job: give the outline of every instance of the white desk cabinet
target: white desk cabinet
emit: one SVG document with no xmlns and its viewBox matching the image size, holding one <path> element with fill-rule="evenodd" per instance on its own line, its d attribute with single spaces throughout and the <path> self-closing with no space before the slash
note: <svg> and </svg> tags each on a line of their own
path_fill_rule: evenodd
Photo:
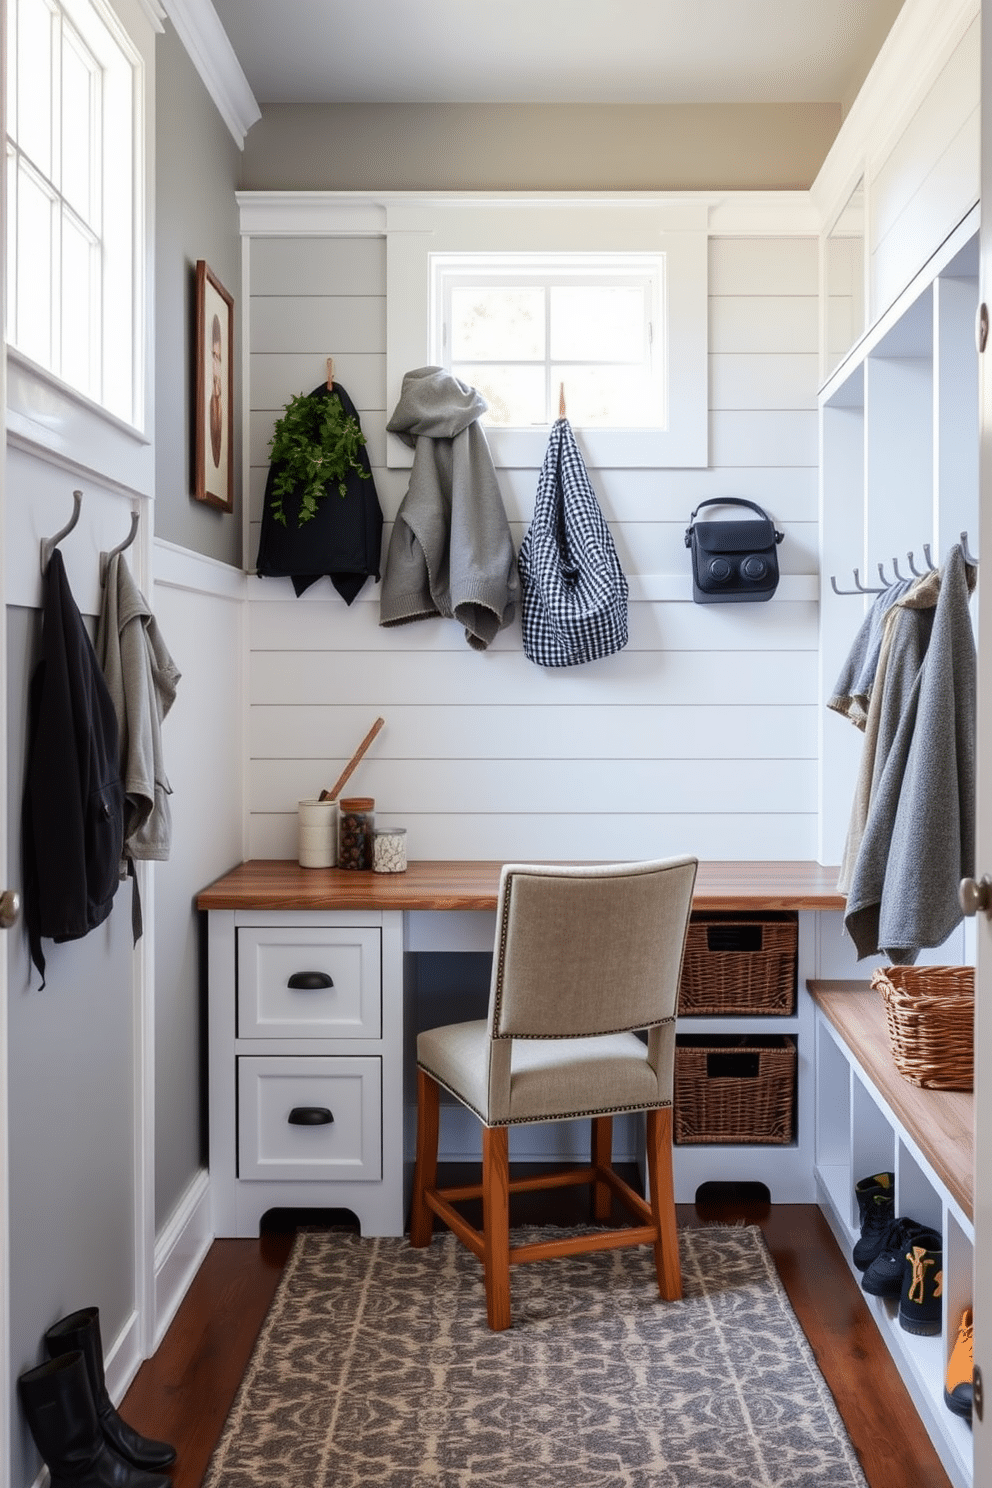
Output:
<svg viewBox="0 0 992 1488">
<path fill-rule="evenodd" d="M 314 911 L 215 910 L 209 913 L 209 1145 L 214 1231 L 217 1236 L 255 1236 L 262 1216 L 273 1208 L 330 1208 L 351 1210 L 366 1235 L 402 1235 L 408 1203 L 403 1161 L 404 1051 L 405 1025 L 401 913 L 364 910 Z"/>
</svg>

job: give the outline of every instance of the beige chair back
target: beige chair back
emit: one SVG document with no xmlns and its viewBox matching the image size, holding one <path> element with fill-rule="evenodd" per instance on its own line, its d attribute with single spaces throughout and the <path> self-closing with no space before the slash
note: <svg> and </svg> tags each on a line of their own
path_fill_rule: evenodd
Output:
<svg viewBox="0 0 992 1488">
<path fill-rule="evenodd" d="M 652 1027 L 675 1020 L 681 967 L 698 859 L 687 856 L 653 861 L 588 866 L 506 865 L 502 869 L 489 1012 L 489 1032 L 492 1039 L 578 1038 Z"/>
</svg>

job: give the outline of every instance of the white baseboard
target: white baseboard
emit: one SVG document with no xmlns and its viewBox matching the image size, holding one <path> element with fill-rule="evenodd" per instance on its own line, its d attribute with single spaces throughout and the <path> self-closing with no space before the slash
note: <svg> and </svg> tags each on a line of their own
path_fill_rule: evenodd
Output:
<svg viewBox="0 0 992 1488">
<path fill-rule="evenodd" d="M 157 1348 L 200 1266 L 213 1239 L 209 1199 L 209 1175 L 206 1169 L 201 1169 L 194 1178 L 156 1241 L 154 1257 L 154 1280 L 155 1314 L 151 1331 L 153 1346 Z"/>
<path fill-rule="evenodd" d="M 156 1241 L 154 1255 L 154 1282 L 155 1314 L 149 1331 L 155 1349 L 160 1344 L 213 1239 L 210 1216 L 208 1171 L 201 1169 L 194 1178 Z M 134 1310 L 114 1340 L 102 1338 L 105 1354 L 105 1374 L 108 1393 L 115 1404 L 119 1404 L 143 1362 L 138 1313 Z"/>
</svg>

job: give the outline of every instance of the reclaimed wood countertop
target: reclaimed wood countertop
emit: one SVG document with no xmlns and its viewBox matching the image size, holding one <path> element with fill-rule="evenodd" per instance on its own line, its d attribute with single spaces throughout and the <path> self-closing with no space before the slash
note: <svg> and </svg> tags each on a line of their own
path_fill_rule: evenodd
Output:
<svg viewBox="0 0 992 1488">
<path fill-rule="evenodd" d="M 807 984 L 811 995 L 908 1134 L 909 1133 L 943 1184 L 969 1219 L 973 1216 L 974 1154 L 974 1104 L 973 1093 L 927 1089 L 913 1085 L 901 1075 L 892 1057 L 883 1003 L 880 993 L 862 983 L 812 981 Z"/>
<path fill-rule="evenodd" d="M 496 909 L 501 861 L 411 861 L 405 873 L 391 874 L 336 869 L 304 869 L 294 860 L 257 859 L 243 862 L 200 892 L 195 901 L 200 910 L 492 910 Z M 846 900 L 836 889 L 838 869 L 806 861 L 748 862 L 700 862 L 694 894 L 694 909 L 702 911 L 733 911 L 843 909 Z"/>
</svg>

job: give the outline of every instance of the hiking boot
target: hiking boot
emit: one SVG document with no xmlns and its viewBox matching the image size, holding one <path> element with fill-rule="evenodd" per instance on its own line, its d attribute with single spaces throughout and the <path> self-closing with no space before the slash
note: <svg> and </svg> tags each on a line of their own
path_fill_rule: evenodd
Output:
<svg viewBox="0 0 992 1488">
<path fill-rule="evenodd" d="M 940 1333 L 943 1294 L 942 1237 L 934 1231 L 926 1231 L 912 1238 L 906 1251 L 906 1262 L 899 1307 L 899 1321 L 902 1328 L 911 1334 L 924 1335 Z"/>
<path fill-rule="evenodd" d="M 894 1200 L 891 1194 L 880 1191 L 871 1195 L 866 1203 L 860 1238 L 854 1245 L 852 1257 L 855 1266 L 863 1272 L 880 1252 L 894 1218 Z"/>
<path fill-rule="evenodd" d="M 972 1310 L 969 1306 L 962 1312 L 956 1341 L 949 1360 L 945 1377 L 944 1396 L 945 1403 L 952 1412 L 971 1421 L 973 1401 L 973 1342 L 972 1338 L 973 1320 Z"/>
<path fill-rule="evenodd" d="M 908 1218 L 900 1217 L 892 1220 L 881 1241 L 881 1248 L 865 1269 L 861 1284 L 864 1291 L 872 1295 L 900 1297 L 906 1266 L 906 1255 L 909 1245 L 920 1236 L 924 1237 L 928 1248 L 934 1244 L 938 1250 L 941 1244 L 940 1236 L 929 1227 Z"/>
<path fill-rule="evenodd" d="M 864 1225 L 867 1206 L 876 1194 L 887 1195 L 890 1199 L 894 1199 L 894 1174 L 890 1172 L 881 1172 L 859 1180 L 855 1186 L 855 1194 L 858 1206 L 859 1227 Z"/>
</svg>

